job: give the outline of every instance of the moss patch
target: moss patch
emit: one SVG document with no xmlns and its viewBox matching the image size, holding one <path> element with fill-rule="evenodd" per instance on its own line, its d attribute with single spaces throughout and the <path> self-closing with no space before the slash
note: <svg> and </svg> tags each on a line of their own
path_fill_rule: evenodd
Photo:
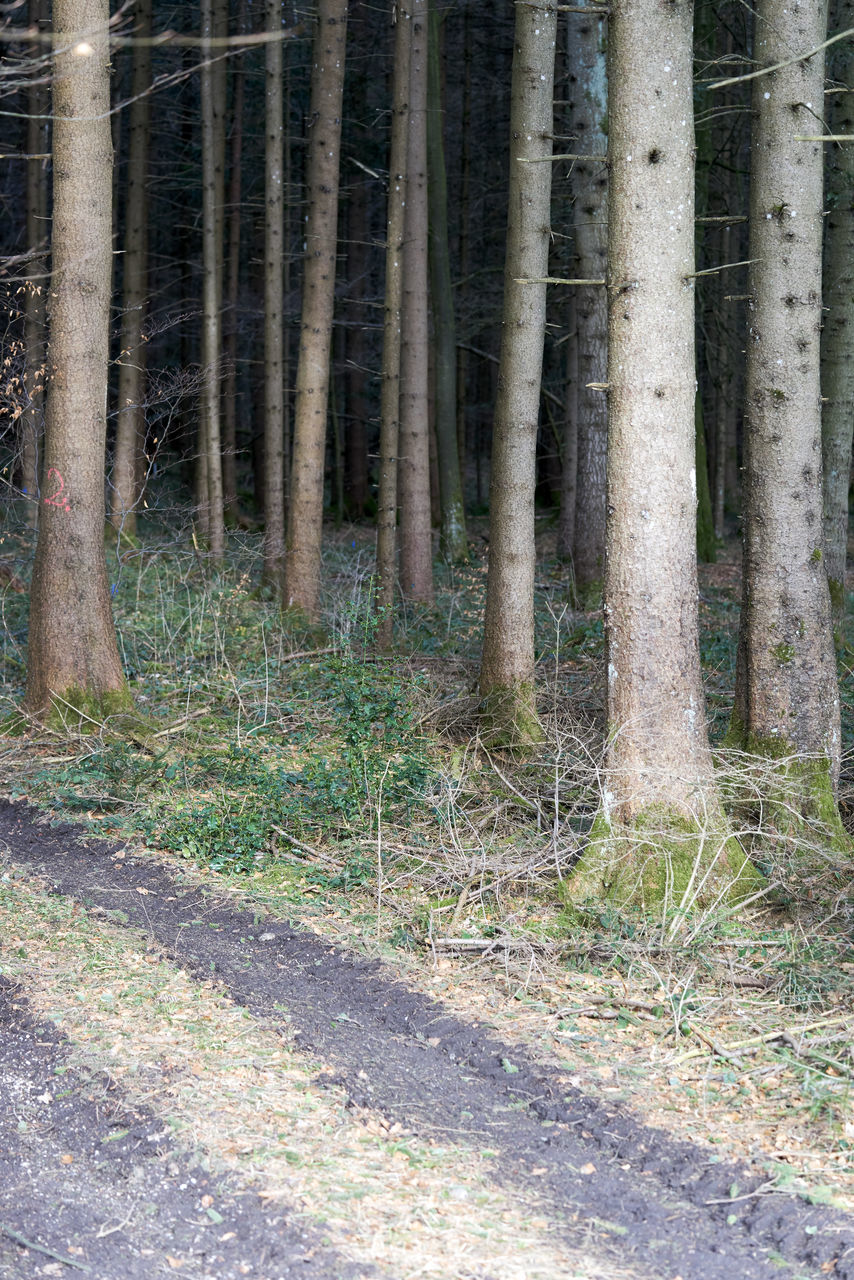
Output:
<svg viewBox="0 0 854 1280">
<path fill-rule="evenodd" d="M 574 871 L 561 885 L 561 893 L 571 912 L 577 915 L 585 902 L 607 903 L 621 907 L 655 908 L 684 915 L 693 909 L 741 902 L 762 890 L 765 880 L 749 862 L 737 840 L 728 833 L 724 818 L 705 827 L 686 815 L 658 806 L 642 811 L 629 823 L 615 823 L 601 812 L 594 821 L 586 847 Z"/>
<path fill-rule="evenodd" d="M 99 731 L 110 717 L 132 715 L 134 711 L 132 696 L 127 686 L 121 688 L 99 692 L 73 687 L 60 691 L 52 691 L 50 703 L 43 718 L 48 727 L 59 732 L 85 733 Z"/>
<path fill-rule="evenodd" d="M 525 748 L 541 743 L 544 735 L 537 713 L 534 682 L 522 681 L 515 684 L 504 686 L 494 686 L 482 695 L 480 706 L 481 732 L 484 743 L 489 747 Z"/>
</svg>

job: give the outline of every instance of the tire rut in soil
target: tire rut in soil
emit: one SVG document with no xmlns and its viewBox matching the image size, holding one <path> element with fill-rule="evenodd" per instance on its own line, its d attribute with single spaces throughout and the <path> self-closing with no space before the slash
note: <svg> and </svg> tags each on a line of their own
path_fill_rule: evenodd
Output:
<svg viewBox="0 0 854 1280">
<path fill-rule="evenodd" d="M 566 1222 L 567 1239 L 577 1246 L 588 1233 L 618 1232 L 621 1260 L 663 1278 L 681 1276 L 683 1280 L 752 1280 L 781 1273 L 767 1251 L 779 1253 L 794 1269 L 842 1280 L 854 1280 L 854 1222 L 850 1217 L 777 1193 L 756 1194 L 768 1175 L 737 1164 L 713 1163 L 701 1148 L 640 1123 L 623 1107 L 586 1096 L 520 1045 L 509 1046 L 483 1024 L 468 1022 L 386 973 L 379 961 L 363 960 L 292 924 L 235 907 L 174 881 L 162 865 L 144 856 L 114 857 L 116 849 L 68 824 L 53 828 L 35 822 L 25 804 L 0 806 L 0 838 L 7 843 L 11 861 L 45 876 L 56 891 L 105 910 L 122 912 L 130 925 L 142 928 L 195 976 L 220 980 L 233 998 L 262 1019 L 276 1021 L 285 1009 L 298 1044 L 331 1067 L 317 1081 L 344 1086 L 354 1106 L 370 1107 L 421 1136 L 497 1150 L 494 1179 L 509 1192 L 521 1185 Z M 738 1200 L 729 1195 L 734 1182 L 740 1187 Z"/>
<path fill-rule="evenodd" d="M 153 1113 L 130 1102 L 106 1073 L 80 1071 L 70 1065 L 67 1044 L 54 1027 L 31 1017 L 22 989 L 0 976 L 0 1277 L 39 1276 L 52 1259 L 56 1274 L 87 1274 L 102 1280 L 146 1280 L 175 1268 L 193 1280 L 240 1280 L 246 1275 L 307 1280 L 354 1280 L 379 1274 L 345 1260 L 321 1245 L 319 1232 L 288 1221 L 281 1207 L 264 1207 L 254 1193 L 237 1190 L 230 1179 L 214 1177 L 176 1148 Z M 215 1221 L 201 1200 L 207 1196 Z"/>
</svg>

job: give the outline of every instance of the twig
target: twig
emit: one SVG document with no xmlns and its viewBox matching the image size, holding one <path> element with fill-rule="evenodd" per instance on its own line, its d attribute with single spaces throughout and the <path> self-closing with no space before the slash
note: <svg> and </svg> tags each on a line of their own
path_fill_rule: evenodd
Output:
<svg viewBox="0 0 854 1280">
<path fill-rule="evenodd" d="M 723 264 L 719 266 L 698 271 L 694 273 L 687 274 L 683 279 L 691 279 L 718 273 L 723 270 L 746 265 L 750 265 L 758 260 L 755 259 Z"/>
<path fill-rule="evenodd" d="M 850 1014 L 836 1016 L 813 1023 L 800 1028 L 783 1028 L 735 1042 L 727 1047 L 724 1051 L 724 1055 L 731 1054 L 739 1050 L 751 1047 L 757 1047 L 765 1043 L 788 1036 L 802 1036 L 810 1032 L 825 1027 L 847 1022 L 850 1018 Z M 672 1060 L 672 1065 L 680 1064 L 695 1057 L 701 1056 L 702 1050 L 694 1049 Z"/>
<path fill-rule="evenodd" d="M 431 935 L 429 940 L 434 950 L 438 947 L 477 951 L 486 951 L 501 947 L 509 949 L 511 945 L 511 940 L 507 938 L 479 939 L 455 938 L 435 938 Z"/>
<path fill-rule="evenodd" d="M 279 660 L 283 663 L 297 660 L 308 657 L 322 656 L 338 652 L 340 651 L 340 646 L 330 646 L 325 648 L 297 651 L 285 655 Z"/>
<path fill-rule="evenodd" d="M 603 162 L 607 161 L 607 155 L 602 154 L 554 153 L 550 155 L 539 157 L 523 157 L 519 156 L 515 159 L 521 163 L 538 163 L 569 160 L 576 161 L 582 161 L 586 160 L 598 162 Z"/>
<path fill-rule="evenodd" d="M 14 1240 L 23 1247 L 31 1249 L 81 1271 L 88 1272 L 92 1270 L 89 1266 L 72 1259 L 30 1240 L 6 1224 L 0 1221 L 0 1231 Z"/>
<path fill-rule="evenodd" d="M 271 830 L 283 838 L 294 847 L 304 853 L 318 860 L 331 865 L 338 865 L 337 860 L 313 847 L 297 839 L 280 827 L 271 823 Z"/>
<path fill-rule="evenodd" d="M 212 708 L 208 706 L 185 715 L 171 725 L 151 735 L 150 739 L 157 739 L 177 732 L 193 719 L 198 718 L 208 713 Z"/>
<path fill-rule="evenodd" d="M 525 284 L 549 284 L 571 286 L 604 286 L 606 283 L 605 279 L 581 279 L 549 277 L 542 277 L 540 278 L 514 278 L 514 283 Z"/>
<path fill-rule="evenodd" d="M 772 1194 L 778 1190 L 777 1184 L 772 1180 L 763 1184 L 751 1192 L 736 1196 L 719 1198 L 709 1200 L 703 1203 L 705 1205 L 730 1204 L 768 1194 Z"/>
<path fill-rule="evenodd" d="M 836 34 L 809 51 L 791 57 L 783 61 L 741 76 L 726 79 L 712 83 L 708 87 L 710 91 L 754 79 L 799 62 L 804 61 L 841 40 L 854 35 L 854 28 Z"/>
</svg>

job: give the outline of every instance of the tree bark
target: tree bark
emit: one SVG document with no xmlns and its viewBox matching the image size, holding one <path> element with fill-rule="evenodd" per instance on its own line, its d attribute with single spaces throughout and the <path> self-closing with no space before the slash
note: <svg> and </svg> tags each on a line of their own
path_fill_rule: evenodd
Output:
<svg viewBox="0 0 854 1280">
<path fill-rule="evenodd" d="M 242 170 L 245 88 L 245 73 L 244 58 L 240 57 L 233 63 L 230 163 L 227 224 L 228 230 L 227 271 L 224 284 L 223 308 L 225 317 L 223 346 L 224 372 L 222 403 L 222 456 L 224 509 L 230 520 L 240 521 L 240 510 L 237 488 L 237 428 L 239 317 L 242 215 Z M 236 29 L 241 34 L 246 30 L 246 0 L 241 0 Z"/>
<path fill-rule="evenodd" d="M 825 207 L 828 211 L 825 227 L 824 304 L 826 308 L 821 349 L 821 382 L 825 402 L 822 415 L 823 463 L 824 548 L 834 628 L 841 633 L 845 609 L 845 573 L 848 530 L 848 503 L 854 411 L 854 150 L 851 143 L 830 144 L 827 159 Z M 828 133 L 835 135 L 854 135 L 854 51 L 850 41 L 838 43 L 830 59 L 830 93 L 827 98 Z M 833 30 L 846 30 L 854 27 L 854 0 L 835 0 Z"/>
<path fill-rule="evenodd" d="M 222 225 L 223 164 L 220 145 L 221 135 L 220 118 L 225 106 L 217 97 L 221 87 L 220 66 L 215 62 L 223 56 L 216 43 L 216 31 L 219 24 L 217 0 L 202 0 L 202 33 L 201 106 L 202 128 L 202 232 L 203 242 L 202 329 L 201 358 L 203 385 L 201 396 L 199 490 L 201 525 L 206 537 L 211 560 L 216 564 L 222 561 L 225 543 L 221 445 L 220 378 L 221 369 Z"/>
<path fill-rule="evenodd" d="M 457 429 L 457 350 L 448 225 L 447 185 L 443 139 L 444 113 L 442 99 L 439 32 L 441 15 L 434 7 L 429 16 L 428 61 L 428 99 L 427 122 L 430 286 L 433 318 L 435 377 L 435 423 L 440 506 L 440 553 L 448 562 L 457 563 L 464 561 L 468 554 Z"/>
<path fill-rule="evenodd" d="M 335 276 L 341 123 L 347 20 L 347 0 L 319 0 L 312 72 L 306 183 L 307 205 L 301 334 L 297 373 L 292 470 L 285 557 L 283 602 L 313 623 L 319 616 L 321 550 L 325 457 Z"/>
<path fill-rule="evenodd" d="M 398 474 L 400 513 L 400 585 L 403 595 L 421 603 L 432 603 L 434 597 L 432 563 L 429 439 L 428 227 L 427 150 L 428 0 L 412 0 L 409 107 L 409 125 L 401 327 L 401 395 Z"/>
<path fill-rule="evenodd" d="M 605 288 L 587 284 L 576 288 L 578 399 L 576 505 L 573 547 L 574 585 L 580 602 L 598 604 L 604 574 L 608 415 L 607 396 L 589 385 L 605 383 L 608 346 L 608 310 Z M 608 231 L 608 169 L 602 158 L 607 146 L 608 82 L 605 49 L 608 17 L 595 13 L 578 15 L 574 63 L 570 81 L 572 150 L 593 158 L 575 161 L 572 170 L 573 213 L 577 274 L 582 279 L 604 279 L 606 272 Z"/>
<path fill-rule="evenodd" d="M 264 345 L 265 379 L 264 454 L 265 460 L 263 578 L 279 591 L 284 564 L 284 481 L 283 458 L 284 449 L 283 314 L 283 48 L 281 38 L 282 22 L 281 0 L 266 0 L 266 31 L 272 37 L 266 45 L 265 90 L 266 115 L 265 184 L 265 204 Z"/>
<path fill-rule="evenodd" d="M 396 6 L 385 267 L 384 322 L 381 392 L 376 564 L 377 568 L 377 642 L 381 648 L 390 649 L 393 637 L 394 588 L 395 584 L 398 453 L 400 418 L 400 367 L 403 246 L 405 222 L 409 117 L 409 91 L 412 21 L 408 0 Z"/>
<path fill-rule="evenodd" d="M 112 618 L 104 546 L 104 477 L 112 242 L 111 178 L 112 152 L 109 119 L 109 7 L 105 0 L 54 0 L 53 21 L 55 40 L 53 104 L 54 146 L 53 268 L 44 483 L 31 597 L 26 706 L 32 712 L 75 730 L 100 725 L 106 715 L 132 707 L 120 662 Z"/>
<path fill-rule="evenodd" d="M 368 493 L 368 459 L 367 424 L 370 420 L 371 408 L 367 388 L 370 353 L 366 327 L 366 305 L 370 296 L 371 264 L 372 259 L 368 210 L 368 192 L 364 181 L 357 181 L 351 190 L 348 212 L 348 322 L 345 333 L 346 343 L 346 396 L 344 494 L 344 510 L 348 519 L 357 520 L 364 516 Z"/>
<path fill-rule="evenodd" d="M 479 684 L 485 733 L 490 742 L 525 745 L 541 739 L 534 689 L 534 581 L 535 559 L 534 518 L 537 437 L 546 313 L 546 285 L 538 282 L 548 275 L 553 117 L 553 89 L 557 11 L 554 3 L 516 5 L 511 95 L 509 203 L 504 280 L 504 310 L 493 440 L 490 500 L 490 543 L 483 648 Z"/>
<path fill-rule="evenodd" d="M 132 539 L 136 534 L 137 510 L 140 498 L 140 455 L 144 455 L 146 428 L 144 401 L 146 374 L 146 346 L 144 327 L 148 304 L 148 163 L 150 121 L 152 0 L 136 0 L 129 128 L 123 305 L 120 345 L 117 421 L 110 492 L 110 522 L 117 532 Z"/>
<path fill-rule="evenodd" d="M 696 530 L 694 312 L 694 142 L 692 100 L 692 5 L 681 0 L 663 7 L 657 0 L 627 0 L 611 10 L 609 62 L 609 432 L 605 603 L 608 739 L 601 809 L 580 862 L 565 886 L 572 901 L 594 898 L 677 911 L 747 894 L 758 882 L 728 830 L 715 785 L 706 725 L 699 655 Z"/>
<path fill-rule="evenodd" d="M 820 819 L 840 844 L 845 843 L 834 798 L 841 753 L 839 697 L 823 545 L 820 381 L 821 277 L 823 143 L 797 140 L 795 134 L 816 135 L 823 102 L 824 54 L 792 63 L 791 50 L 810 50 L 822 44 L 826 31 L 826 0 L 812 0 L 791 9 L 778 0 L 760 0 L 756 19 L 755 58 L 760 68 L 786 60 L 788 64 L 753 81 L 754 129 L 751 160 L 750 321 L 747 375 L 743 592 L 735 703 L 728 741 L 746 751 L 782 761 L 777 772 L 765 772 L 769 821 L 796 834 L 803 820 Z"/>
</svg>

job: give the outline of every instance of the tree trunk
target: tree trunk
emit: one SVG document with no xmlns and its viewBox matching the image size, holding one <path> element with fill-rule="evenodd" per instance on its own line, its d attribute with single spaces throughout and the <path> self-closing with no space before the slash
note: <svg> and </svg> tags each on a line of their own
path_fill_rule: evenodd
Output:
<svg viewBox="0 0 854 1280">
<path fill-rule="evenodd" d="M 212 561 L 216 564 L 223 559 L 225 541 L 220 419 L 221 327 L 222 173 L 219 120 L 225 105 L 216 99 L 221 86 L 220 64 L 214 61 L 223 55 L 214 42 L 217 24 L 216 0 L 202 0 L 202 38 L 201 101 L 202 135 L 202 215 L 203 261 L 201 362 L 203 383 L 200 423 L 199 497 L 201 522 Z"/>
<path fill-rule="evenodd" d="M 367 391 L 368 369 L 371 356 L 367 339 L 366 320 L 367 305 L 370 294 L 371 260 L 370 225 L 368 215 L 368 192 L 364 181 L 357 181 L 351 190 L 348 214 L 348 299 L 348 322 L 345 333 L 346 367 L 345 432 L 344 510 L 348 519 L 357 520 L 364 516 L 368 493 L 367 423 L 370 419 L 370 403 Z"/>
<path fill-rule="evenodd" d="M 629 0 L 611 9 L 609 79 L 609 432 L 605 603 L 608 739 L 601 809 L 580 862 L 565 886 L 572 901 L 595 898 L 683 912 L 694 906 L 746 895 L 757 883 L 737 843 L 730 837 L 715 786 L 705 718 L 699 654 L 696 557 L 694 290 L 694 143 L 692 97 L 692 7 L 688 2 L 661 6 L 657 0 Z"/>
<path fill-rule="evenodd" d="M 264 352 L 265 372 L 265 440 L 264 555 L 263 576 L 265 581 L 280 590 L 284 563 L 284 477 L 283 286 L 283 50 L 281 38 L 282 22 L 281 0 L 266 0 L 266 31 L 272 37 L 266 45 L 265 95 L 266 109 L 265 192 Z"/>
<path fill-rule="evenodd" d="M 29 257 L 25 269 L 24 308 L 25 320 L 25 369 L 24 376 L 25 406 L 20 419 L 20 440 L 21 460 L 20 487 L 25 499 L 26 521 L 35 528 L 38 522 L 39 468 L 44 426 L 44 390 L 46 371 L 46 301 L 49 291 L 49 273 L 46 247 L 48 223 L 46 174 L 49 170 L 49 160 L 43 159 L 49 148 L 49 97 L 45 81 L 44 46 L 37 42 L 30 51 L 34 62 L 33 80 L 27 89 L 27 212 L 26 241 Z M 29 0 L 28 17 L 30 27 L 43 32 L 49 29 L 47 0 Z"/>
<path fill-rule="evenodd" d="M 822 423 L 824 471 L 824 547 L 834 626 L 841 634 L 845 607 L 845 574 L 848 528 L 848 502 L 854 410 L 854 150 L 850 141 L 831 145 L 827 156 L 824 298 L 826 313 L 822 335 L 822 391 L 825 398 Z M 836 45 L 830 59 L 831 89 L 827 99 L 828 132 L 832 135 L 854 135 L 854 53 L 850 40 Z M 846 30 L 854 27 L 854 0 L 835 0 L 833 29 Z"/>
<path fill-rule="evenodd" d="M 75 730 L 99 725 L 107 714 L 131 709 L 131 701 L 120 663 L 111 611 L 104 547 L 104 476 L 112 246 L 110 101 L 109 96 L 109 9 L 106 0 L 54 0 L 53 19 L 55 46 L 53 102 L 54 142 L 53 274 L 51 292 L 50 384 L 47 399 L 45 474 L 31 596 L 26 705 L 30 711 Z"/>
<path fill-rule="evenodd" d="M 792 62 L 792 50 L 811 50 L 822 44 L 826 30 L 826 0 L 809 0 L 795 8 L 774 0 L 759 0 L 754 57 L 760 69 L 783 61 L 786 65 L 753 81 L 754 129 L 751 166 L 750 315 L 747 379 L 743 593 L 736 694 L 729 741 L 741 748 L 782 762 L 768 786 L 766 817 L 788 831 L 797 831 L 802 819 L 819 818 L 844 843 L 834 796 L 841 755 L 839 698 L 822 541 L 822 492 L 820 374 L 822 199 L 822 142 L 795 140 L 822 131 L 816 118 L 823 106 L 823 54 Z"/>
<path fill-rule="evenodd" d="M 457 352 L 448 227 L 447 187 L 443 140 L 443 120 L 439 30 L 441 15 L 434 7 L 429 14 L 428 63 L 428 102 L 427 121 L 430 285 L 433 317 L 435 376 L 435 424 L 440 505 L 440 553 L 448 562 L 457 563 L 464 561 L 468 554 L 457 432 Z"/>
<path fill-rule="evenodd" d="M 534 612 L 536 448 L 546 314 L 546 285 L 538 282 L 548 275 L 553 117 L 553 89 L 557 11 L 554 3 L 516 5 L 511 95 L 509 202 L 504 281 L 504 303 L 497 400 L 494 420 L 490 501 L 490 544 L 480 690 L 485 731 L 489 742 L 525 745 L 541 739 L 534 689 Z"/>
<path fill-rule="evenodd" d="M 589 384 L 603 384 L 606 380 L 608 331 L 607 293 L 602 286 L 587 285 L 576 288 L 578 396 L 576 507 L 573 549 L 573 568 L 576 593 L 582 603 L 598 605 L 604 572 L 608 413 L 607 396 Z M 572 150 L 591 158 L 574 162 L 572 171 L 573 213 L 577 275 L 583 279 L 603 279 L 606 273 L 608 226 L 608 170 L 603 157 L 607 146 L 608 83 L 605 53 L 607 18 L 595 12 L 576 15 L 577 36 L 570 82 Z"/>
<path fill-rule="evenodd" d="M 228 235 L 227 272 L 224 285 L 224 377 L 222 401 L 222 456 L 224 509 L 230 520 L 239 521 L 240 515 L 237 487 L 237 425 L 240 267 L 242 216 L 242 165 L 245 89 L 244 55 L 234 60 L 232 74 L 232 123 L 228 204 Z M 236 29 L 242 35 L 246 28 L 246 0 L 241 0 Z"/>
<path fill-rule="evenodd" d="M 336 257 L 340 143 L 347 21 L 347 0 L 319 0 L 312 70 L 306 186 L 307 206 L 300 349 L 298 359 L 291 487 L 286 543 L 283 603 L 313 622 L 318 619 L 319 605 L 324 478 Z"/>
<path fill-rule="evenodd" d="M 561 480 L 560 503 L 557 530 L 557 554 L 561 559 L 571 560 L 573 553 L 577 500 L 578 420 L 578 373 L 577 314 L 575 290 L 571 290 L 568 301 L 567 312 L 567 332 L 564 383 L 564 415 L 561 460 Z"/>
<path fill-rule="evenodd" d="M 400 509 L 400 583 L 402 594 L 416 601 L 432 604 L 433 596 L 429 439 L 428 225 L 427 152 L 428 0 L 412 0 L 408 154 L 401 327 L 401 397 L 398 476 Z"/>
<path fill-rule="evenodd" d="M 137 509 L 139 502 L 140 454 L 144 454 L 146 430 L 145 409 L 146 344 L 143 330 L 148 306 L 148 161 L 150 121 L 152 0 L 136 0 L 130 114 L 124 266 L 124 288 L 118 387 L 118 408 L 110 496 L 110 522 L 117 532 L 132 539 L 136 534 Z"/>
<path fill-rule="evenodd" d="M 409 91 L 412 20 L 408 0 L 396 6 L 385 268 L 384 323 L 381 393 L 376 565 L 377 569 L 377 640 L 380 647 L 387 649 L 392 645 L 395 572 L 400 385 L 402 273 L 406 198 L 409 115 Z"/>
</svg>

